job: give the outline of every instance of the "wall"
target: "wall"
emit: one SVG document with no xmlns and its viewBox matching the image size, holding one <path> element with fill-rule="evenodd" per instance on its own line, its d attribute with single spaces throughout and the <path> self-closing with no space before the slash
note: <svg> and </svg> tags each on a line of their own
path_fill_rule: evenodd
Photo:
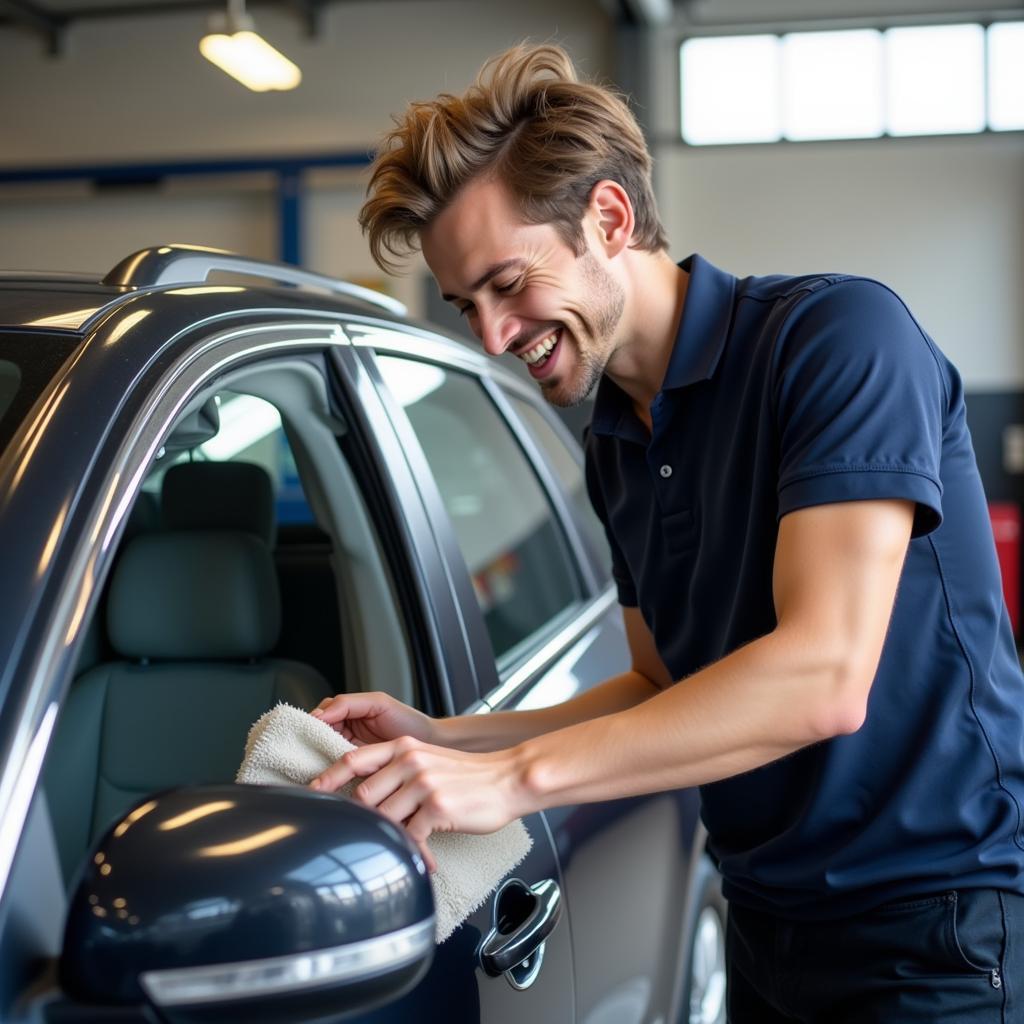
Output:
<svg viewBox="0 0 1024 1024">
<path fill-rule="evenodd" d="M 0 168 L 263 156 L 371 148 L 395 112 L 412 100 L 466 87 L 485 58 L 524 38 L 559 41 L 571 50 L 584 70 L 607 75 L 612 53 L 610 20 L 596 0 L 518 0 L 514 5 L 490 0 L 354 0 L 325 7 L 321 36 L 308 40 L 298 17 L 254 4 L 257 27 L 303 68 L 302 87 L 287 94 L 253 94 L 201 58 L 198 45 L 207 17 L 197 12 L 77 23 L 69 31 L 66 56 L 47 58 L 41 39 L 21 29 L 0 28 Z M 96 190 L 84 185 L 0 187 L 0 266 L 104 271 L 133 250 L 167 240 L 194 242 L 272 258 L 277 255 L 276 210 L 271 176 L 249 175 L 244 178 L 179 179 L 152 186 Z M 304 264 L 329 274 L 377 276 L 355 221 L 364 188 L 360 173 L 322 171 L 311 175 Z M 422 289 L 415 273 L 391 288 L 416 311 L 422 310 Z"/>
<path fill-rule="evenodd" d="M 1024 423 L 1024 406 L 1016 396 L 1024 375 L 1024 134 L 692 149 L 678 142 L 678 45 L 684 35 L 772 26 L 780 30 L 845 25 L 851 17 L 879 25 L 900 15 L 980 18 L 990 6 L 978 0 L 902 0 L 897 6 L 868 0 L 696 0 L 681 8 L 675 24 L 650 32 L 619 33 L 598 0 L 524 0 L 513 5 L 490 0 L 367 0 L 327 6 L 320 38 L 307 39 L 297 18 L 255 5 L 259 28 L 303 66 L 304 84 L 293 93 L 256 95 L 238 86 L 202 59 L 196 47 L 206 17 L 197 13 L 84 23 L 71 28 L 66 57 L 46 58 L 40 40 L 23 31 L 0 29 L 0 167 L 283 154 L 369 146 L 407 101 L 465 87 L 484 58 L 521 38 L 556 39 L 568 46 L 585 72 L 618 77 L 639 100 L 656 156 L 658 193 L 677 259 L 695 250 L 737 274 L 824 269 L 857 272 L 880 278 L 897 289 L 960 369 L 976 407 L 991 394 L 1000 413 L 978 418 L 994 424 L 977 439 L 985 465 L 1001 466 L 1001 425 L 1007 415 Z M 276 211 L 271 176 L 250 175 L 243 178 L 212 178 L 96 193 L 88 187 L 0 188 L 0 266 L 105 270 L 131 250 L 160 241 L 192 241 L 272 257 L 276 254 Z M 354 218 L 362 196 L 361 174 L 324 171 L 311 176 L 304 259 L 309 267 L 344 276 L 376 276 Z M 391 289 L 417 312 L 426 312 L 429 292 L 420 263 Z M 1018 2 L 1005 5 L 1002 14 L 1024 9 Z M 1007 492 L 1008 482 L 991 479 L 991 486 Z"/>
<path fill-rule="evenodd" d="M 1024 385 L 1024 159 L 1024 134 L 1009 135 L 734 147 L 709 150 L 662 147 L 659 154 L 664 218 L 681 255 L 695 250 L 738 274 L 832 270 L 863 274 L 883 280 L 901 293 L 926 329 L 959 367 L 967 386 L 974 391 Z"/>
</svg>

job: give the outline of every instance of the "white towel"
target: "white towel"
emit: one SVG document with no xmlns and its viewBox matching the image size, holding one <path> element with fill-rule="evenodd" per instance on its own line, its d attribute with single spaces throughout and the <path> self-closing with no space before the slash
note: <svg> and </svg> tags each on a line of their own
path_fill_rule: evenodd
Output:
<svg viewBox="0 0 1024 1024">
<path fill-rule="evenodd" d="M 438 868 L 430 877 L 436 908 L 436 943 L 440 944 L 481 905 L 510 871 L 525 858 L 532 845 L 532 839 L 520 818 L 493 833 L 482 835 L 459 833 L 433 833 L 427 841 Z M 249 731 L 243 761 L 236 777 L 236 782 L 252 784 L 307 784 L 332 763 L 355 747 L 326 723 L 295 707 L 281 703 L 257 720 Z M 338 791 L 347 796 L 361 780 L 356 778 Z"/>
</svg>

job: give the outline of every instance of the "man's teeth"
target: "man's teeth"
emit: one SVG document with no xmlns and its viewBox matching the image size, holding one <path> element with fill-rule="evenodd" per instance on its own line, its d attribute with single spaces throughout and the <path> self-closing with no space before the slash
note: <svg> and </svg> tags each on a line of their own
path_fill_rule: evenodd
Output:
<svg viewBox="0 0 1024 1024">
<path fill-rule="evenodd" d="M 522 354 L 521 358 L 529 364 L 534 364 L 543 359 L 546 355 L 552 351 L 556 344 L 556 339 L 557 331 L 539 343 L 533 348 Z"/>
</svg>

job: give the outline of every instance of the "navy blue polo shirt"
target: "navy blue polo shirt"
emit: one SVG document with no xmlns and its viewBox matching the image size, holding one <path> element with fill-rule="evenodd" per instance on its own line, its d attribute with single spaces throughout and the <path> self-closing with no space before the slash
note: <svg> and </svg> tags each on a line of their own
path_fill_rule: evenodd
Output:
<svg viewBox="0 0 1024 1024">
<path fill-rule="evenodd" d="M 864 499 L 909 499 L 916 503 L 913 533 L 863 727 L 747 773 L 702 787 L 702 812 L 730 901 L 794 919 L 828 919 L 927 891 L 990 886 L 1024 893 L 1024 684 L 1005 607 L 987 508 L 968 431 L 960 376 L 890 288 L 869 279 L 839 274 L 734 278 L 695 254 L 680 265 L 691 274 L 680 326 L 661 391 L 651 407 L 651 435 L 634 413 L 630 399 L 607 377 L 602 378 L 586 443 L 588 489 L 612 546 L 614 576 L 623 606 L 638 606 L 674 679 L 688 676 L 776 627 L 771 574 L 780 518 L 805 506 Z"/>
</svg>

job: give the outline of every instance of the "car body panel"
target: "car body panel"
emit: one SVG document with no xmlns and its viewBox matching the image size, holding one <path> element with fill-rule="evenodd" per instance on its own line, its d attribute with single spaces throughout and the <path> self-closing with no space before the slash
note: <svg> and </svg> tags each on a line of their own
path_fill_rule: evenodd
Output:
<svg viewBox="0 0 1024 1024">
<path fill-rule="evenodd" d="M 685 951 L 683 923 L 699 809 L 696 790 L 546 810 L 561 865 L 576 948 L 577 1019 L 592 1024 L 603 1021 L 628 1024 L 673 1013 L 679 1000 L 679 968 Z M 568 627 L 544 642 L 515 669 L 481 695 L 484 706 L 478 711 L 537 708 L 563 701 L 630 667 L 623 623 L 613 589 L 599 583 L 597 566 L 587 563 L 587 600 Z M 578 559 L 591 557 L 570 506 L 560 493 L 543 455 L 496 386 L 488 392 L 527 450 Z M 429 503 L 438 531 L 450 535 L 442 543 L 454 577 L 463 576 L 461 591 L 467 626 L 477 634 L 476 655 L 493 663 L 483 622 L 436 487 Z M 392 330 L 365 335 L 374 347 L 362 354 L 368 362 L 376 351 L 414 355 L 450 368 L 467 369 L 464 358 L 422 357 L 413 338 Z M 410 463 L 423 478 L 431 473 L 398 402 L 388 403 Z M 488 368 L 490 383 L 522 392 L 517 380 Z M 430 492 L 430 480 L 422 481 L 421 490 Z M 378 387 L 387 387 L 377 374 Z"/>
<path fill-rule="evenodd" d="M 0 276 L 0 322 L 34 322 L 29 333 L 61 343 L 64 360 L 0 456 L 0 556 L 5 578 L 0 594 L 0 812 L 6 834 L 0 850 L 0 955 L 14 963 L 12 942 L 32 942 L 37 957 L 51 956 L 55 931 L 39 921 L 35 939 L 24 927 L 26 898 L 2 892 L 13 861 L 19 882 L 30 875 L 26 859 L 46 860 L 48 815 L 37 780 L 58 707 L 67 692 L 86 624 L 94 612 L 141 481 L 176 418 L 231 373 L 257 362 L 304 358 L 321 374 L 366 480 L 367 500 L 402 574 L 402 598 L 434 714 L 486 714 L 494 710 L 541 707 L 565 700 L 629 667 L 623 624 L 607 573 L 542 449 L 505 396 L 515 393 L 551 417 L 538 396 L 519 378 L 431 328 L 378 310 L 369 303 L 289 289 L 198 284 L 128 291 L 66 279 L 22 281 Z M 686 908 L 694 858 L 702 846 L 694 790 L 556 809 L 526 817 L 534 848 L 509 875 L 531 886 L 550 878 L 562 893 L 562 918 L 544 943 L 544 961 L 534 982 L 522 990 L 483 972 L 479 946 L 494 924 L 495 893 L 439 948 L 427 976 L 405 997 L 357 1018 L 366 1024 L 443 1020 L 452 1024 L 560 1023 L 609 1024 L 678 1019 Z M 582 598 L 568 615 L 499 670 L 464 561 L 425 457 L 407 418 L 376 368 L 375 352 L 390 348 L 475 375 L 533 467 L 579 572 Z M 7 976 L 0 994 L 7 1006 L 24 979 Z M 19 835 L 24 848 L 14 861 Z"/>
</svg>

